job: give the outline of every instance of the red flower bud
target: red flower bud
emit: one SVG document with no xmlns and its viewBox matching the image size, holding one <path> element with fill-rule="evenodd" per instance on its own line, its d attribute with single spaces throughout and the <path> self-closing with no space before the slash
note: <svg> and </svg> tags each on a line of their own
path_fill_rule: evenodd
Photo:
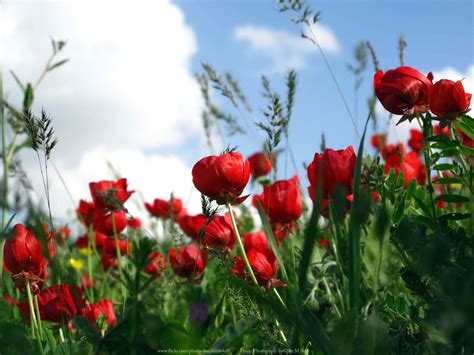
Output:
<svg viewBox="0 0 474 355">
<path fill-rule="evenodd" d="M 185 245 L 178 248 L 171 248 L 169 256 L 171 266 L 176 275 L 185 278 L 191 279 L 199 276 L 203 273 L 208 261 L 208 254 L 206 250 L 201 250 L 196 246 L 191 244 L 189 245 Z"/>
<path fill-rule="evenodd" d="M 103 245 L 104 241 L 107 237 L 107 235 L 100 233 L 96 231 L 93 231 L 94 235 L 95 243 L 96 247 L 100 252 L 103 248 Z M 84 234 L 86 235 L 81 236 L 76 240 L 76 244 L 77 248 L 82 249 L 88 248 L 88 234 Z"/>
<path fill-rule="evenodd" d="M 169 219 L 170 217 L 170 212 L 172 212 L 174 219 L 178 217 L 183 209 L 183 205 L 181 199 L 172 199 L 172 211 L 170 205 L 170 201 L 162 199 L 155 199 L 153 204 L 145 203 L 145 207 L 151 215 L 158 218 Z"/>
<path fill-rule="evenodd" d="M 81 315 L 87 318 L 92 326 L 97 329 L 97 321 L 101 315 L 106 315 L 106 320 L 107 330 L 111 326 L 117 325 L 117 320 L 115 315 L 113 303 L 109 300 L 105 299 L 101 301 L 94 304 L 91 304 L 82 309 Z"/>
<path fill-rule="evenodd" d="M 91 195 L 96 207 L 101 211 L 108 211 L 119 210 L 123 209 L 123 205 L 133 192 L 127 190 L 127 181 L 124 177 L 116 181 L 111 181 L 105 180 L 97 182 L 92 182 L 89 184 Z"/>
<path fill-rule="evenodd" d="M 196 188 L 204 195 L 216 201 L 220 204 L 224 204 L 228 202 L 241 202 L 246 198 L 237 198 L 240 196 L 248 182 L 250 175 L 250 165 L 248 161 L 245 161 L 240 153 L 230 152 L 232 153 L 226 153 L 220 156 L 212 156 L 206 157 L 198 161 L 194 166 L 192 170 L 193 182 Z"/>
<path fill-rule="evenodd" d="M 14 236 L 6 240 L 4 247 L 4 262 L 7 268 L 12 272 L 13 276 L 23 273 L 39 276 L 42 272 L 46 264 L 41 243 L 29 230 L 25 229 L 23 225 L 18 224 L 13 227 Z"/>
<path fill-rule="evenodd" d="M 413 179 L 417 180 L 419 184 L 424 185 L 426 178 L 426 171 L 425 167 L 422 163 L 418 156 L 418 153 L 414 152 L 411 152 L 405 155 L 399 155 L 399 153 L 392 153 L 386 156 L 386 162 L 384 168 L 384 173 L 388 174 L 391 168 L 393 168 L 397 176 L 401 170 L 404 174 L 405 183 L 405 187 L 407 187 L 410 181 Z"/>
<path fill-rule="evenodd" d="M 103 242 L 103 249 L 104 255 L 108 257 L 115 258 L 117 257 L 117 253 L 116 246 L 117 243 L 114 237 L 107 237 Z M 118 247 L 120 254 L 121 255 L 122 255 L 126 254 L 130 247 L 129 243 L 121 239 L 118 239 Z"/>
<path fill-rule="evenodd" d="M 127 224 L 127 217 L 125 211 L 118 211 L 105 214 L 98 214 L 94 222 L 94 228 L 101 233 L 110 236 L 114 235 L 114 225 L 115 227 L 115 233 L 119 234 L 121 232 L 126 228 Z"/>
<path fill-rule="evenodd" d="M 280 180 L 275 182 L 269 186 L 264 184 L 263 201 L 261 201 L 263 209 L 267 212 L 269 218 L 272 223 L 289 223 L 298 219 L 302 213 L 302 198 L 299 185 L 299 179 L 296 174 L 294 177 L 288 180 Z"/>
<path fill-rule="evenodd" d="M 410 138 L 408 142 L 409 147 L 414 151 L 418 153 L 419 152 L 423 149 L 424 149 L 425 146 L 423 138 L 423 134 L 420 130 L 416 129 L 411 129 L 410 132 Z"/>
<path fill-rule="evenodd" d="M 204 214 L 199 214 L 194 216 L 186 215 L 179 217 L 178 222 L 179 225 L 184 234 L 196 241 L 197 242 L 200 231 L 204 227 L 207 222 L 207 218 Z"/>
<path fill-rule="evenodd" d="M 415 69 L 409 67 L 404 66 L 384 72 L 380 70 L 374 75 L 374 87 L 376 95 L 381 103 L 387 111 L 397 115 L 408 114 L 413 114 L 417 112 L 423 112 L 427 110 L 431 86 L 432 86 L 431 80 L 432 78 L 431 72 L 427 77 Z"/>
<path fill-rule="evenodd" d="M 204 226 L 204 232 L 202 238 L 202 244 L 207 247 L 221 251 L 231 251 L 235 244 L 237 239 L 232 226 L 232 222 L 229 213 L 227 213 L 223 216 L 215 216 L 208 224 Z"/>
<path fill-rule="evenodd" d="M 346 194 L 350 194 L 352 190 L 354 173 L 356 160 L 356 156 L 352 146 L 348 146 L 345 150 L 340 150 L 326 149 L 323 154 L 316 153 L 312 162 L 308 167 L 307 172 L 308 178 L 310 182 L 310 195 L 313 200 L 318 188 L 319 181 L 321 181 L 323 198 L 327 198 L 335 193 L 338 187 L 342 187 L 345 191 Z"/>
<path fill-rule="evenodd" d="M 386 134 L 374 134 L 371 138 L 371 146 L 376 149 L 380 151 L 385 145 L 386 139 Z"/>
<path fill-rule="evenodd" d="M 462 82 L 460 81 L 455 82 L 450 80 L 442 79 L 434 84 L 431 89 L 430 98 L 430 111 L 439 118 L 454 118 L 460 114 L 466 112 L 469 108 L 472 95 L 465 92 Z"/>
<path fill-rule="evenodd" d="M 76 215 L 77 213 L 78 218 L 84 225 L 88 226 L 92 224 L 98 212 L 94 202 L 89 202 L 82 200 L 80 200 L 79 206 L 76 210 Z"/>
<path fill-rule="evenodd" d="M 142 223 L 141 219 L 132 217 L 127 219 L 127 226 L 131 228 L 137 230 L 135 229 L 139 229 L 142 227 Z"/>
<path fill-rule="evenodd" d="M 243 242 L 246 253 L 247 252 L 252 249 L 261 250 L 259 251 L 264 251 L 268 249 L 268 239 L 266 234 L 262 231 L 258 231 L 258 232 L 243 234 Z"/>
<path fill-rule="evenodd" d="M 247 258 L 257 280 L 258 284 L 269 288 L 273 285 L 283 285 L 280 281 L 274 279 L 278 269 L 276 258 L 273 252 L 269 249 L 263 250 L 251 249 L 250 251 L 246 252 Z M 235 265 L 231 271 L 238 276 L 250 281 L 250 277 L 247 273 L 245 262 L 240 257 L 236 256 L 235 259 Z"/>
<path fill-rule="evenodd" d="M 162 254 L 157 251 L 156 251 L 149 254 L 148 257 L 150 261 L 147 265 L 144 270 L 147 274 L 154 275 L 160 274 L 165 269 L 167 261 L 165 257 Z"/>
<path fill-rule="evenodd" d="M 254 180 L 259 177 L 264 176 L 270 173 L 272 167 L 272 163 L 270 158 L 267 153 L 263 152 L 257 152 L 248 158 L 250 166 L 250 172 Z"/>
<path fill-rule="evenodd" d="M 450 136 L 450 134 L 448 126 L 441 128 L 440 125 L 435 125 L 434 128 L 434 134 L 437 135 L 443 135 L 449 138 Z"/>
</svg>

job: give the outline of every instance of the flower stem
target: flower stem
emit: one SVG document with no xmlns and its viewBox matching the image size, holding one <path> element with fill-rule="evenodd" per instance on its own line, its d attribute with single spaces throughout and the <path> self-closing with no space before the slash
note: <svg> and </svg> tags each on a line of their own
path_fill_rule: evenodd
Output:
<svg viewBox="0 0 474 355">
<path fill-rule="evenodd" d="M 121 262 L 121 257 L 119 245 L 119 241 L 118 234 L 116 229 L 115 216 L 113 212 L 112 213 L 112 224 L 116 250 L 117 261 L 119 272 L 120 277 L 122 278 L 123 276 L 123 272 Z M 122 283 L 123 303 L 123 310 L 125 313 L 125 309 L 126 291 L 125 287 Z"/>
<path fill-rule="evenodd" d="M 43 330 L 40 312 L 39 308 L 38 299 L 36 295 L 33 295 L 34 306 L 35 308 L 37 320 L 38 332 L 39 335 L 41 340 L 43 340 Z"/>
<path fill-rule="evenodd" d="M 237 225 L 231 204 L 227 203 L 226 205 L 228 209 L 230 217 L 231 217 L 232 225 L 237 238 L 238 243 L 244 262 L 247 268 L 249 274 L 254 284 L 258 287 L 259 287 L 259 285 L 252 268 L 248 260 L 242 241 L 240 234 L 238 230 Z"/>
<path fill-rule="evenodd" d="M 41 341 L 39 334 L 40 334 L 39 331 L 36 318 L 33 302 L 33 299 L 30 286 L 30 283 L 28 279 L 26 279 L 26 285 L 28 301 L 30 313 L 31 326 L 32 330 L 33 336 L 37 340 L 38 346 L 41 351 L 41 353 L 44 353 L 43 347 Z"/>
<path fill-rule="evenodd" d="M 92 246 L 93 242 L 95 245 L 95 233 L 92 228 L 93 227 L 89 226 L 88 235 L 88 251 L 87 255 L 88 261 L 88 272 L 89 282 L 91 287 L 89 289 L 89 295 L 91 303 L 94 303 L 93 281 L 92 262 L 92 256 L 90 251 L 92 250 Z M 92 240 L 92 237 L 94 237 L 94 240 Z"/>
</svg>

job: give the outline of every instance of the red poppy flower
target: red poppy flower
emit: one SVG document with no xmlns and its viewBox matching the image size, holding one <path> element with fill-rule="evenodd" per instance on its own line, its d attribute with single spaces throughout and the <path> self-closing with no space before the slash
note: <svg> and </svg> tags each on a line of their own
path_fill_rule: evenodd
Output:
<svg viewBox="0 0 474 355">
<path fill-rule="evenodd" d="M 419 112 L 423 112 L 427 110 L 429 99 L 430 91 L 432 84 L 432 74 L 430 73 L 427 77 L 415 69 L 409 67 L 404 66 L 384 72 L 380 70 L 374 75 L 374 88 L 377 97 L 386 110 L 396 115 L 401 115 L 406 114 L 410 115 Z"/>
<path fill-rule="evenodd" d="M 108 211 L 119 210 L 123 209 L 123 205 L 134 191 L 127 191 L 127 181 L 125 178 L 121 178 L 121 179 L 114 181 L 105 180 L 97 182 L 91 182 L 89 185 L 92 198 L 97 208 L 102 211 Z"/>
<path fill-rule="evenodd" d="M 48 287 L 39 293 L 37 297 L 40 314 L 42 320 L 58 323 L 66 323 L 72 319 L 76 315 L 80 314 L 85 305 L 85 301 L 82 295 L 82 291 L 76 286 L 64 284 L 66 285 L 56 285 Z M 23 315 L 28 319 L 30 314 L 27 302 L 23 302 L 19 308 Z"/>
<path fill-rule="evenodd" d="M 472 95 L 465 92 L 462 82 L 460 81 L 455 82 L 450 80 L 442 79 L 434 84 L 431 89 L 430 98 L 430 111 L 439 118 L 448 118 L 446 119 L 454 118 L 460 114 L 466 112 L 469 108 Z"/>
<path fill-rule="evenodd" d="M 116 271 L 118 268 L 118 262 L 117 258 L 111 256 L 105 255 L 104 254 L 101 258 L 101 263 L 104 270 L 106 271 L 110 269 L 112 266 Z"/>
<path fill-rule="evenodd" d="M 170 251 L 169 257 L 172 269 L 176 275 L 181 277 L 190 279 L 198 277 L 203 273 L 208 261 L 208 254 L 206 250 L 199 249 L 197 246 L 191 244 L 189 245 L 185 245 L 178 248 L 172 248 Z"/>
<path fill-rule="evenodd" d="M 141 219 L 132 217 L 127 219 L 127 226 L 131 228 L 136 230 L 141 228 L 142 227 L 142 223 Z"/>
<path fill-rule="evenodd" d="M 249 157 L 248 160 L 250 164 L 250 172 L 254 180 L 259 177 L 267 175 L 270 173 L 272 167 L 272 163 L 270 158 L 267 153 L 263 152 L 257 152 Z"/>
<path fill-rule="evenodd" d="M 424 166 L 418 156 L 418 153 L 414 152 L 409 153 L 404 155 L 400 155 L 399 151 L 397 152 L 394 151 L 394 153 L 388 154 L 386 158 L 386 162 L 384 168 L 384 173 L 388 174 L 391 168 L 393 168 L 397 176 L 401 170 L 404 174 L 405 183 L 405 187 L 407 187 L 410 181 L 413 179 L 417 180 L 419 184 L 424 184 L 426 179 L 426 170 Z"/>
<path fill-rule="evenodd" d="M 147 265 L 144 270 L 147 274 L 154 275 L 160 274 L 165 269 L 167 261 L 165 257 L 162 254 L 157 251 L 156 251 L 149 254 L 148 257 L 150 261 Z"/>
<path fill-rule="evenodd" d="M 180 217 L 179 216 L 178 223 L 184 234 L 196 241 L 198 241 L 199 233 L 204 227 L 207 222 L 207 218 L 204 214 L 200 214 L 192 216 L 187 214 Z"/>
<path fill-rule="evenodd" d="M 371 138 L 371 146 L 376 149 L 380 151 L 385 145 L 386 139 L 386 134 L 374 134 Z"/>
<path fill-rule="evenodd" d="M 82 290 L 86 289 L 90 289 L 95 287 L 96 285 L 96 280 L 91 281 L 87 274 L 85 273 L 83 273 L 81 277 L 81 283 L 82 287 L 81 288 Z"/>
<path fill-rule="evenodd" d="M 434 128 L 434 134 L 437 135 L 443 135 L 449 138 L 450 136 L 449 128 L 450 127 L 446 126 L 442 128 L 441 129 L 440 125 L 436 125 L 432 128 Z"/>
<path fill-rule="evenodd" d="M 31 278 L 38 277 L 42 272 L 46 265 L 46 260 L 45 260 L 41 243 L 34 235 L 21 224 L 16 224 L 13 229 L 14 236 L 6 240 L 4 247 L 4 263 L 8 269 L 12 272 L 13 277 L 20 274 L 26 274 L 24 275 Z"/>
<path fill-rule="evenodd" d="M 309 189 L 311 198 L 314 200 L 314 194 L 318 190 L 319 179 L 322 183 L 322 190 L 323 198 L 328 198 L 329 195 L 333 195 L 338 187 L 342 187 L 345 191 L 346 194 L 350 194 L 352 190 L 354 173 L 356 160 L 356 156 L 352 146 L 350 146 L 343 150 L 326 149 L 323 154 L 316 153 L 312 162 L 308 167 L 307 172 L 311 187 Z"/>
<path fill-rule="evenodd" d="M 104 241 L 107 237 L 107 235 L 100 233 L 96 231 L 93 231 L 94 235 L 95 243 L 96 247 L 100 252 L 103 248 L 103 243 Z M 76 240 L 76 244 L 77 248 L 82 249 L 88 248 L 88 234 L 86 234 L 81 236 Z"/>
<path fill-rule="evenodd" d="M 109 300 L 105 299 L 101 301 L 94 304 L 91 304 L 82 309 L 81 315 L 88 319 L 91 325 L 97 329 L 97 322 L 100 316 L 106 315 L 105 321 L 107 326 L 106 329 L 99 329 L 101 330 L 105 330 L 112 326 L 117 325 L 117 320 L 115 315 L 113 303 Z"/>
<path fill-rule="evenodd" d="M 419 152 L 424 149 L 425 146 L 423 138 L 423 134 L 420 130 L 416 129 L 411 129 L 410 132 L 410 138 L 408 142 L 408 146 L 414 151 L 418 153 Z"/>
<path fill-rule="evenodd" d="M 239 203 L 243 201 L 246 197 L 239 197 L 247 184 L 250 176 L 250 165 L 248 161 L 245 161 L 240 153 L 233 152 L 227 153 L 220 156 L 208 156 L 198 161 L 193 167 L 192 172 L 194 186 L 204 195 L 220 204 L 224 204 L 228 202 Z"/>
<path fill-rule="evenodd" d="M 329 252 L 330 250 L 330 244 L 328 240 L 323 238 L 319 239 L 318 240 L 318 244 L 327 251 Z"/>
<path fill-rule="evenodd" d="M 114 235 L 114 226 L 115 228 L 115 233 L 119 234 L 126 228 L 127 224 L 127 217 L 126 212 L 122 210 L 123 211 L 119 211 L 111 212 L 107 214 L 98 214 L 94 222 L 94 228 L 99 232 L 106 235 L 110 236 Z"/>
<path fill-rule="evenodd" d="M 206 225 L 204 227 L 204 232 L 202 238 L 202 244 L 206 247 L 221 251 L 231 251 L 235 245 L 237 239 L 232 226 L 232 222 L 229 213 L 227 213 L 223 216 L 217 215 Z"/>
<path fill-rule="evenodd" d="M 299 179 L 296 174 L 294 177 L 288 180 L 281 180 L 274 182 L 271 186 L 266 185 L 262 186 L 264 190 L 263 195 L 263 202 L 262 206 L 267 213 L 269 218 L 272 223 L 290 223 L 298 219 L 302 213 L 302 198 L 299 183 Z"/>
<path fill-rule="evenodd" d="M 243 242 L 246 253 L 247 252 L 252 249 L 254 249 L 264 251 L 268 249 L 268 239 L 266 234 L 262 230 L 257 232 L 244 234 L 243 237 Z"/>
<path fill-rule="evenodd" d="M 269 288 L 272 286 L 281 286 L 285 285 L 281 281 L 274 279 L 278 270 L 276 258 L 273 252 L 269 249 L 263 250 L 251 249 L 250 251 L 246 252 L 247 258 L 259 285 Z M 247 280 L 250 280 L 250 276 L 248 275 L 245 263 L 239 256 L 234 257 L 235 264 L 231 271 L 238 276 Z"/>
<path fill-rule="evenodd" d="M 98 212 L 94 202 L 89 202 L 82 200 L 80 200 L 79 206 L 76 210 L 76 215 L 77 213 L 78 218 L 84 225 L 88 226 L 92 224 Z"/>
<path fill-rule="evenodd" d="M 117 257 L 116 241 L 114 237 L 107 237 L 103 242 L 103 251 L 104 255 L 108 257 L 115 258 Z M 122 255 L 126 254 L 130 247 L 129 243 L 119 238 L 118 241 L 118 247 L 120 254 L 121 255 Z"/>
<path fill-rule="evenodd" d="M 169 219 L 171 211 L 172 213 L 175 219 L 179 216 L 183 208 L 183 205 L 181 199 L 173 199 L 172 202 L 172 210 L 171 210 L 170 201 L 162 199 L 155 199 L 153 204 L 145 203 L 145 207 L 149 213 L 153 216 L 158 218 Z"/>
</svg>

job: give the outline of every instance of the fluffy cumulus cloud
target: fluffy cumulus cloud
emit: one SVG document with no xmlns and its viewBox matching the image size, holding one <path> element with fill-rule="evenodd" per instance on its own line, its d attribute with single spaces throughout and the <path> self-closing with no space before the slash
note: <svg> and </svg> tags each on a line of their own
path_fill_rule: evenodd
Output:
<svg viewBox="0 0 474 355">
<path fill-rule="evenodd" d="M 182 10 L 168 0 L 137 1 L 132 4 L 126 1 L 71 1 L 9 2 L 2 4 L 0 15 L 0 61 L 4 70 L 14 70 L 21 80 L 35 82 L 42 70 L 51 51 L 50 36 L 68 41 L 60 59 L 68 57 L 70 62 L 48 74 L 35 94 L 35 113 L 43 107 L 52 115 L 56 133 L 60 141 L 52 156 L 75 199 L 87 196 L 87 181 L 111 177 L 106 160 L 119 167 L 122 174 L 129 178 L 132 188 L 139 189 L 149 198 L 156 196 L 166 197 L 173 191 L 185 198 L 191 186 L 190 165 L 177 157 L 183 146 L 195 145 L 194 153 L 198 154 L 204 142 L 200 120 L 201 103 L 200 92 L 190 68 L 191 60 L 198 48 L 192 28 L 187 25 Z M 64 216 L 68 199 L 58 178 L 51 172 L 53 193 L 53 212 Z M 5 74 L 5 89 L 7 98 L 18 105 L 21 101 L 21 94 L 11 76 Z M 39 173 L 30 152 L 23 154 L 26 169 L 40 192 Z M 162 155 L 163 150 L 171 155 Z"/>
<path fill-rule="evenodd" d="M 448 67 L 433 71 L 434 81 L 435 82 L 442 79 L 447 79 L 455 81 L 462 80 L 462 82 L 466 92 L 470 93 L 474 93 L 474 65 L 469 65 L 464 73 L 452 67 Z M 398 116 L 396 116 L 389 120 L 387 118 L 388 128 L 388 140 L 390 143 L 403 142 L 407 142 L 410 136 L 410 129 L 419 129 L 419 125 L 415 119 L 410 124 L 408 121 L 404 122 L 397 126 Z M 380 122 L 382 122 L 390 115 L 382 106 L 379 102 L 376 108 L 377 112 L 380 117 Z M 473 99 L 471 102 L 471 108 L 472 108 L 474 101 Z"/>
<path fill-rule="evenodd" d="M 294 33 L 284 30 L 273 29 L 267 27 L 248 24 L 236 27 L 234 30 L 234 37 L 238 40 L 247 43 L 253 51 L 266 55 L 272 60 L 271 70 L 279 72 L 284 71 L 291 67 L 299 69 L 305 67 L 308 59 L 317 49 L 313 44 Z M 314 24 L 311 29 L 320 46 L 328 53 L 335 54 L 340 53 L 341 47 L 334 32 L 327 27 L 319 24 Z"/>
</svg>

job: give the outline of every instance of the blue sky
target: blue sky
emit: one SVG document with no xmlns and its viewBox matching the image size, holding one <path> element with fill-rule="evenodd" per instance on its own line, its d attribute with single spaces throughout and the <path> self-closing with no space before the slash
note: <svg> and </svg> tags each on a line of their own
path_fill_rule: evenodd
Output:
<svg viewBox="0 0 474 355">
<path fill-rule="evenodd" d="M 473 62 L 473 6 L 471 1 L 317 1 L 312 8 L 322 12 L 321 23 L 334 33 L 342 49 L 337 53 L 328 53 L 328 57 L 352 110 L 354 110 L 354 79 L 347 69 L 346 64 L 352 61 L 353 49 L 361 40 L 370 40 L 376 50 L 381 66 L 385 70 L 399 65 L 397 45 L 399 35 L 403 34 L 408 44 L 406 51 L 406 64 L 424 72 L 433 71 L 437 72 L 449 67 L 463 74 Z M 261 26 L 273 30 L 287 31 L 297 36 L 300 29 L 289 20 L 290 14 L 277 12 L 271 1 L 175 1 L 183 10 L 188 24 L 194 29 L 198 44 L 198 52 L 193 58 L 193 70 L 200 70 L 200 61 L 209 62 L 221 71 L 232 70 L 256 110 L 254 115 L 261 118 L 258 108 L 263 106 L 264 102 L 261 97 L 260 74 L 266 73 L 275 85 L 283 82 L 284 73 L 272 73 L 272 59 L 264 53 L 252 50 L 247 43 L 235 38 L 235 28 L 245 25 Z M 318 52 L 313 52 L 305 57 L 306 66 L 298 70 L 299 82 L 293 119 L 290 129 L 292 145 L 299 161 L 310 161 L 315 151 L 319 151 L 320 137 L 324 131 L 328 147 L 342 148 L 350 144 L 357 144 L 351 123 L 329 74 Z M 367 112 L 366 99 L 370 93 L 374 70 L 371 61 L 364 75 L 364 83 L 360 91 L 358 122 L 360 131 Z M 234 136 L 227 143 L 238 145 L 241 150 L 249 154 L 259 146 L 252 137 L 246 138 Z M 386 120 L 381 118 L 381 130 Z"/>
</svg>

